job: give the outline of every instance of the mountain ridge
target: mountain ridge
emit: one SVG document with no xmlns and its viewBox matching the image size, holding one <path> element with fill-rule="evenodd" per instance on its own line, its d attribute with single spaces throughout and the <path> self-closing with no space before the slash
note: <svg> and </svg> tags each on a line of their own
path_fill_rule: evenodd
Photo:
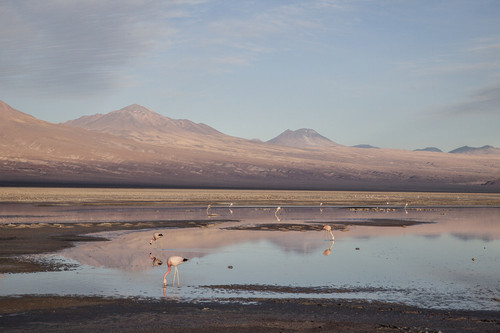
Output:
<svg viewBox="0 0 500 333">
<path fill-rule="evenodd" d="M 169 135 L 182 135 L 186 136 L 193 135 L 203 135 L 224 136 L 222 133 L 205 124 L 197 124 L 189 120 L 183 119 L 173 119 L 159 114 L 150 109 L 137 104 L 133 104 L 121 109 L 104 114 L 99 114 L 84 116 L 74 120 L 65 121 L 64 125 L 73 126 L 87 129 L 121 136 L 132 137 L 140 141 L 158 141 L 158 137 L 168 138 Z"/>
<path fill-rule="evenodd" d="M 170 187 L 205 187 L 279 189 L 364 190 L 393 190 L 500 191 L 500 157 L 495 155 L 432 154 L 392 149 L 360 149 L 338 145 L 318 149 L 314 147 L 300 148 L 252 141 L 225 135 L 195 135 L 188 131 L 168 132 L 169 142 L 163 137 L 154 142 L 151 131 L 145 131 L 146 139 L 129 135 L 126 130 L 118 135 L 62 124 L 55 124 L 43 121 L 14 109 L 4 103 L 0 104 L 0 184 L 27 184 L 76 185 Z M 136 136 L 140 131 L 134 128 L 128 130 Z"/>
<path fill-rule="evenodd" d="M 463 146 L 449 152 L 449 153 L 454 154 L 460 154 L 479 155 L 483 155 L 500 154 L 500 149 L 494 147 L 490 145 L 484 145 L 486 146 L 478 147 Z"/>
</svg>

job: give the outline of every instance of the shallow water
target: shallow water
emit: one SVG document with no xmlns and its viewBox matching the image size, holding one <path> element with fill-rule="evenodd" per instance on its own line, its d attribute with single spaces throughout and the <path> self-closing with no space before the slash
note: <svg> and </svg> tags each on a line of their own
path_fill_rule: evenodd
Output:
<svg viewBox="0 0 500 333">
<path fill-rule="evenodd" d="M 406 303 L 427 308 L 500 310 L 500 284 L 500 208 L 418 208 L 386 207 L 382 209 L 337 207 L 284 207 L 276 213 L 276 207 L 160 207 L 42 207 L 15 205 L 0 210 L 0 222 L 7 223 L 57 222 L 116 222 L 150 220 L 234 220 L 206 228 L 191 228 L 109 232 L 103 234 L 112 241 L 85 243 L 46 257 L 75 264 L 75 269 L 67 271 L 29 274 L 6 274 L 0 278 L 0 295 L 41 294 L 168 298 L 183 300 L 225 300 L 233 298 L 284 297 L 363 299 Z M 288 224 L 330 225 L 336 230 L 334 243 L 326 231 L 286 231 L 267 226 L 261 230 L 238 230 L 263 224 L 284 226 Z M 180 288 L 172 283 L 173 273 L 168 276 L 168 286 L 163 288 L 163 275 L 166 271 L 167 257 L 177 255 L 191 259 L 179 266 Z M 399 226 L 372 226 L 369 222 L 399 221 Z M 149 245 L 153 231 L 161 232 L 166 236 Z"/>
</svg>

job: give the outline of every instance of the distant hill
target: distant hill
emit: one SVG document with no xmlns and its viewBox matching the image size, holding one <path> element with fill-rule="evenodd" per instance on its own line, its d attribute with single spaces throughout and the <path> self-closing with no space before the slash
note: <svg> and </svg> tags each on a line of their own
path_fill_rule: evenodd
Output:
<svg viewBox="0 0 500 333">
<path fill-rule="evenodd" d="M 373 149 L 381 149 L 378 147 L 367 144 L 358 144 L 360 145 L 351 146 L 354 148 L 358 148 Z"/>
<path fill-rule="evenodd" d="M 434 147 L 425 147 L 427 148 L 417 149 L 413 150 L 415 151 L 419 151 L 436 152 L 442 152 L 442 150 L 438 148 Z"/>
<path fill-rule="evenodd" d="M 293 131 L 288 129 L 276 137 L 266 142 L 291 147 L 303 148 L 308 147 L 331 147 L 338 146 L 338 144 L 323 136 L 318 133 L 315 130 L 304 128 Z"/>
<path fill-rule="evenodd" d="M 479 155 L 489 155 L 493 154 L 496 155 L 500 155 L 500 149 L 489 145 L 484 145 L 486 146 L 478 147 L 474 147 L 464 146 L 451 151 L 449 153 L 456 154 L 460 154 Z"/>
</svg>

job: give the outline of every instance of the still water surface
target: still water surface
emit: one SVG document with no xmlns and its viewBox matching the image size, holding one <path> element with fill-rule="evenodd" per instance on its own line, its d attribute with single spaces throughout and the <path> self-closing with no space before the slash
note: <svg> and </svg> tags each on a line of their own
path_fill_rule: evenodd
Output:
<svg viewBox="0 0 500 333">
<path fill-rule="evenodd" d="M 4 223 L 49 222 L 116 222 L 148 220 L 173 220 L 226 219 L 231 221 L 204 228 L 192 228 L 110 232 L 98 234 L 110 238 L 110 242 L 80 243 L 75 247 L 45 257 L 74 264 L 75 268 L 68 271 L 27 274 L 6 274 L 0 278 L 0 295 L 42 294 L 164 298 L 196 301 L 238 298 L 280 297 L 361 299 L 400 302 L 427 308 L 500 310 L 500 208 L 438 208 L 350 209 L 346 207 L 284 207 L 276 214 L 276 207 L 174 207 L 93 207 L 35 208 L 19 213 L 19 206 L 3 210 Z M 172 283 L 173 273 L 168 276 L 168 284 L 165 289 L 162 282 L 168 256 L 177 255 L 191 259 L 179 266 L 180 288 Z M 285 227 L 276 229 L 267 224 L 282 226 L 289 224 L 318 225 L 317 231 L 286 231 Z M 323 224 L 332 225 L 335 237 L 334 243 L 326 231 L 320 231 Z M 153 232 L 161 232 L 165 236 L 149 245 Z M 385 221 L 404 221 L 396 226 L 379 226 Z M 258 231 L 244 229 L 266 225 Z"/>
</svg>

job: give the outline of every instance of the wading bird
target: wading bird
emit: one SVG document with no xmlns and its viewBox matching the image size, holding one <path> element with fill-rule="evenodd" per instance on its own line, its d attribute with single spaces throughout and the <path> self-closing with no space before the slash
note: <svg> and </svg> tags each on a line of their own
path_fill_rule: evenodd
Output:
<svg viewBox="0 0 500 333">
<path fill-rule="evenodd" d="M 162 233 L 154 233 L 153 236 L 150 241 L 150 245 L 152 245 L 153 241 L 155 241 L 160 238 L 164 236 L 163 235 Z"/>
<path fill-rule="evenodd" d="M 218 215 L 214 213 L 210 213 L 210 209 L 213 207 L 209 204 L 207 207 L 206 211 L 207 215 L 207 216 L 211 217 L 212 216 L 216 216 Z"/>
<path fill-rule="evenodd" d="M 325 230 L 329 232 L 331 236 L 332 241 L 334 240 L 334 236 L 332 232 L 331 226 L 327 225 L 326 225 L 322 228 Z"/>
<path fill-rule="evenodd" d="M 281 209 L 281 208 L 282 207 L 278 206 L 275 211 L 275 216 L 278 222 L 280 221 L 279 213 Z"/>
<path fill-rule="evenodd" d="M 170 274 L 172 266 L 176 267 L 175 268 L 174 273 L 173 285 L 175 282 L 175 278 L 177 274 L 178 284 L 179 287 L 180 285 L 180 281 L 179 274 L 177 266 L 183 263 L 184 262 L 188 261 L 188 259 L 178 256 L 172 256 L 167 259 L 168 270 L 165 274 L 163 280 L 164 286 L 167 286 L 167 282 L 166 278 L 168 274 Z"/>
</svg>

